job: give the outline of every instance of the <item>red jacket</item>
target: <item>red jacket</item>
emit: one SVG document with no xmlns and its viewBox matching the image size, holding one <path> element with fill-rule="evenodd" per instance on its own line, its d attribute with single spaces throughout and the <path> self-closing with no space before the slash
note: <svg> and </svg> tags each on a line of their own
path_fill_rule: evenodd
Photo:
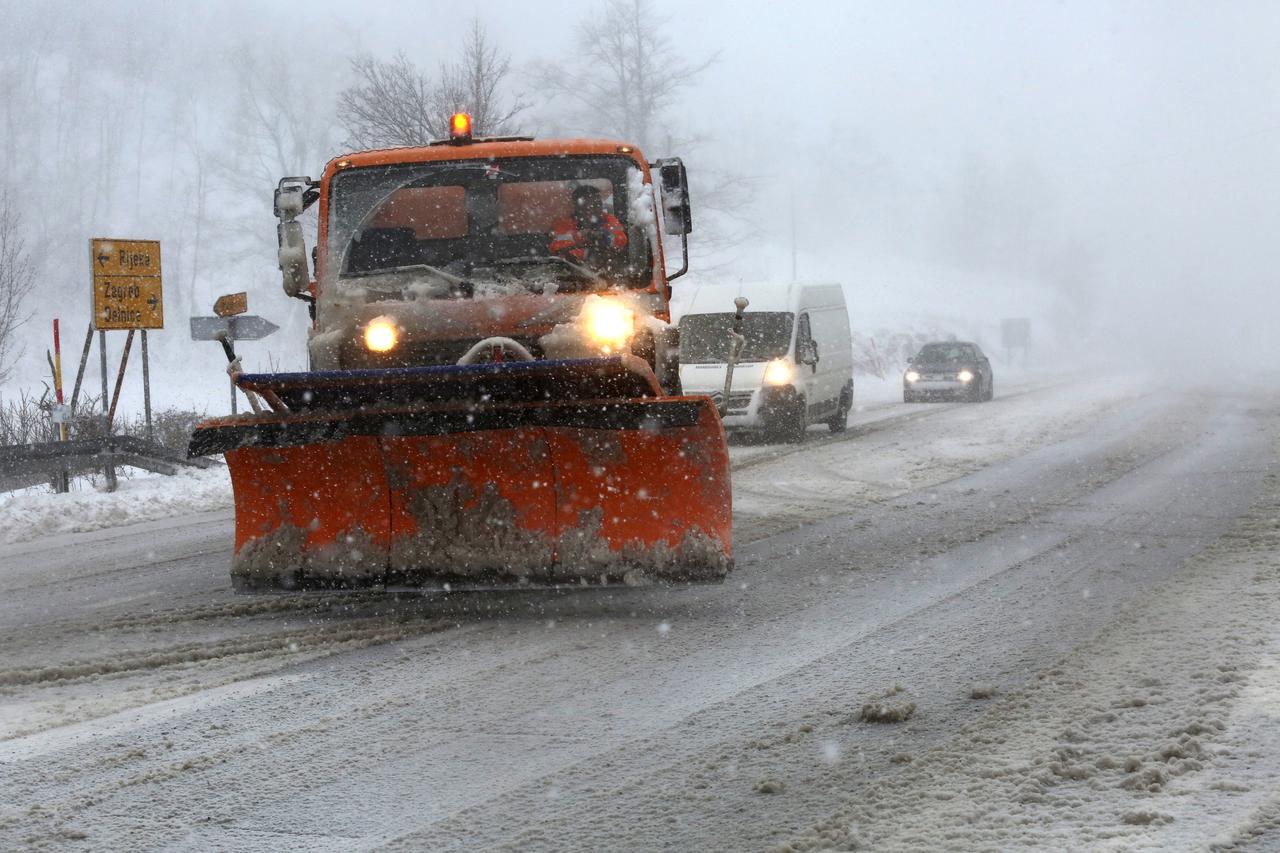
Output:
<svg viewBox="0 0 1280 853">
<path fill-rule="evenodd" d="M 567 254 L 580 262 L 584 260 L 587 248 L 587 238 L 593 229 L 580 230 L 574 217 L 567 217 L 554 223 L 549 250 L 553 254 Z M 606 233 L 609 238 L 609 247 L 614 250 L 624 249 L 627 245 L 627 236 L 624 228 L 615 215 L 605 212 L 602 217 L 597 229 Z"/>
</svg>

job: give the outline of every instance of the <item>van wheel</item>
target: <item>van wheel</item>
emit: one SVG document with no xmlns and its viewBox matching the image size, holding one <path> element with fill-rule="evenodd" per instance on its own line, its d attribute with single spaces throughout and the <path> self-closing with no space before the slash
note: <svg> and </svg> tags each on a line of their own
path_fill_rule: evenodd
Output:
<svg viewBox="0 0 1280 853">
<path fill-rule="evenodd" d="M 828 423 L 828 427 L 832 433 L 840 433 L 846 431 L 848 418 L 851 408 L 852 390 L 847 386 L 841 393 L 838 409 L 836 413 Z"/>
</svg>

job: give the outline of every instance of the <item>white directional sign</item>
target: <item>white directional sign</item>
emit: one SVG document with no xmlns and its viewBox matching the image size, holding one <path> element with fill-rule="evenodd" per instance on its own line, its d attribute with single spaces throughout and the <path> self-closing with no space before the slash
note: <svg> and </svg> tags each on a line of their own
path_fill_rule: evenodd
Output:
<svg viewBox="0 0 1280 853">
<path fill-rule="evenodd" d="M 241 315 L 228 317 L 190 317 L 191 336 L 193 340 L 217 340 L 224 335 L 232 341 L 249 341 L 262 339 L 277 331 L 279 327 L 262 317 L 255 315 Z"/>
</svg>

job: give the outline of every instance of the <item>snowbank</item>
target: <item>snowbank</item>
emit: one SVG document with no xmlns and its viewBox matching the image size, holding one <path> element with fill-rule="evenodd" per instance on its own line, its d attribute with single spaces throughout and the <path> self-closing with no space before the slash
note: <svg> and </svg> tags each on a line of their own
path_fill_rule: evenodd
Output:
<svg viewBox="0 0 1280 853">
<path fill-rule="evenodd" d="M 0 543 L 9 544 L 62 533 L 79 532 L 124 525 L 199 512 L 232 508 L 231 485 L 227 469 L 220 465 L 206 470 L 185 471 L 171 477 L 145 476 L 120 480 L 118 492 L 88 491 L 65 494 L 18 492 L 0 496 Z"/>
</svg>

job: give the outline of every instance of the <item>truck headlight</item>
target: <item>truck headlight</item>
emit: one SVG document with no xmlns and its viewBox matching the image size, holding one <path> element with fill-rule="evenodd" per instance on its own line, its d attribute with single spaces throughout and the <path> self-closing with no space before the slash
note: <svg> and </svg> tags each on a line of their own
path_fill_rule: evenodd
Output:
<svg viewBox="0 0 1280 853">
<path fill-rule="evenodd" d="M 793 376 L 793 368 L 787 361 L 780 359 L 776 359 L 769 362 L 765 368 L 764 377 L 765 384 L 770 385 L 777 386 L 789 384 L 792 380 Z"/>
<path fill-rule="evenodd" d="M 967 383 L 973 380 L 974 374 L 970 371 L 966 369 L 958 372 L 957 379 L 963 383 Z"/>
<path fill-rule="evenodd" d="M 583 319 L 586 330 L 593 340 L 604 347 L 607 351 L 624 349 L 634 332 L 634 311 L 615 300 L 601 298 L 587 299 L 583 309 Z"/>
<path fill-rule="evenodd" d="M 378 317 L 368 323 L 364 331 L 364 343 L 367 349 L 373 352 L 388 352 L 397 345 L 399 332 L 395 321 L 388 317 Z"/>
<path fill-rule="evenodd" d="M 917 371 L 913 370 L 908 370 L 905 375 L 906 382 L 912 383 L 916 382 L 920 379 L 920 375 Z"/>
</svg>

